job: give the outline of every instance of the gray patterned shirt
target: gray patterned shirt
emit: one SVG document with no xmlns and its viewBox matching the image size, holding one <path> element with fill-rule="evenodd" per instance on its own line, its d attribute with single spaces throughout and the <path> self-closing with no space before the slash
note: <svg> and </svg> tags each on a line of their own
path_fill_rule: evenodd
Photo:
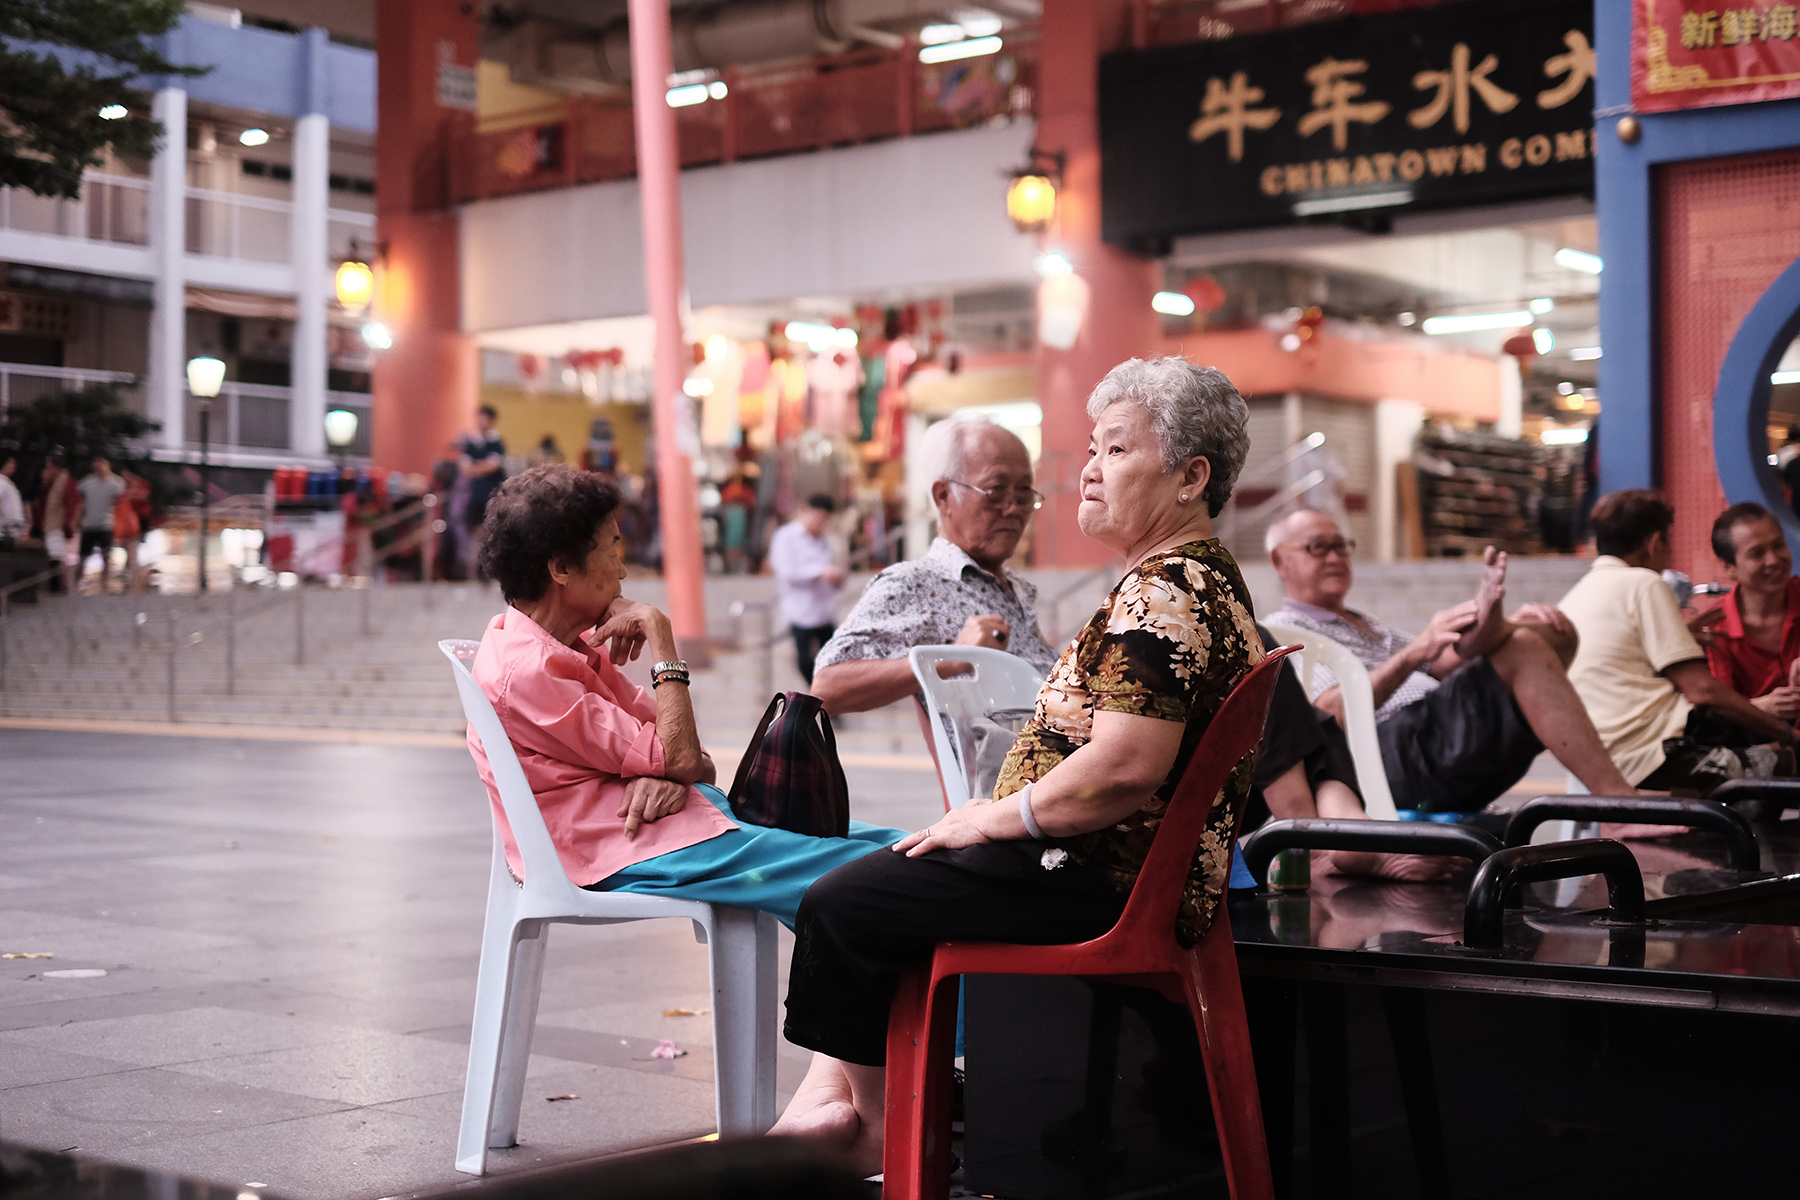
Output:
<svg viewBox="0 0 1800 1200">
<path fill-rule="evenodd" d="M 1365 613 L 1349 610 L 1376 635 L 1371 637 L 1355 624 L 1327 610 L 1288 598 L 1279 612 L 1292 623 L 1321 634 L 1345 646 L 1372 672 L 1412 643 L 1414 637 Z M 1376 714 L 1377 722 L 1384 720 L 1400 709 L 1428 695 L 1439 686 L 1439 681 L 1424 671 L 1414 671 L 1404 679 Z M 1329 671 L 1321 668 L 1314 675 L 1315 686 L 1320 693 L 1337 683 Z"/>
<path fill-rule="evenodd" d="M 1009 571 L 1006 584 L 981 568 L 959 547 L 939 536 L 923 558 L 892 565 L 876 575 L 816 658 L 816 670 L 845 661 L 901 659 L 915 646 L 953 643 L 970 617 L 989 613 L 1004 618 L 1012 628 L 1007 649 L 1046 674 L 1057 658 L 1040 633 L 1035 610 L 1036 590 L 1028 581 Z"/>
</svg>

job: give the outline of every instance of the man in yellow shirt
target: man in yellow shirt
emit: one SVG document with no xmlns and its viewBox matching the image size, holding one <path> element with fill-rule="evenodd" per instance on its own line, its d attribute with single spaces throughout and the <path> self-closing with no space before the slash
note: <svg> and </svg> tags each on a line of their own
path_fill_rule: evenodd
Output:
<svg viewBox="0 0 1800 1200">
<path fill-rule="evenodd" d="M 1592 568 L 1557 605 L 1579 632 L 1580 646 L 1567 675 L 1621 773 L 1639 788 L 1705 795 L 1727 778 L 1770 775 L 1776 757 L 1768 743 L 1792 743 L 1795 732 L 1788 722 L 1759 708 L 1709 672 L 1705 657 L 1661 574 L 1671 560 L 1669 534 L 1675 511 L 1658 492 L 1630 489 L 1603 496 L 1590 517 L 1599 554 Z"/>
</svg>

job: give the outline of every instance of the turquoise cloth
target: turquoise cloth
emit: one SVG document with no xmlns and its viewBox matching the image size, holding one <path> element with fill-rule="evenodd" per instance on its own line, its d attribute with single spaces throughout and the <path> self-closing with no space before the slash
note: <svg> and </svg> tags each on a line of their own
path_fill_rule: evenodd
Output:
<svg viewBox="0 0 1800 1200">
<path fill-rule="evenodd" d="M 850 821 L 848 838 L 823 838 L 738 822 L 724 793 L 712 785 L 698 784 L 701 794 L 740 827 L 699 843 L 636 863 L 590 886 L 591 890 L 631 892 L 730 905 L 770 912 L 792 931 L 800 899 L 817 878 L 870 852 L 888 847 L 907 835 L 905 831 Z"/>
</svg>

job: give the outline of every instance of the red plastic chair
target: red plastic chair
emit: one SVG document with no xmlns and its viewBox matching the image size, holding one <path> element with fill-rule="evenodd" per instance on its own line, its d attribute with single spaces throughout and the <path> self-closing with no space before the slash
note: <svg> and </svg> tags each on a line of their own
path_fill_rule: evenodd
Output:
<svg viewBox="0 0 1800 1200">
<path fill-rule="evenodd" d="M 1260 740 L 1281 659 L 1293 650 L 1274 650 L 1238 684 L 1207 728 L 1172 799 L 1119 922 L 1104 936 L 1081 944 L 1046 946 L 987 943 L 939 944 L 931 963 L 903 974 L 890 1013 L 887 1056 L 883 1197 L 887 1200 L 942 1200 L 948 1195 L 953 1048 L 957 989 L 941 986 L 963 974 L 1087 976 L 1154 988 L 1191 1009 L 1197 1026 L 1230 1194 L 1238 1200 L 1272 1200 L 1273 1188 L 1230 922 L 1221 902 L 1206 934 L 1192 949 L 1181 945 L 1175 935 L 1177 909 L 1212 804 L 1233 768 Z"/>
</svg>

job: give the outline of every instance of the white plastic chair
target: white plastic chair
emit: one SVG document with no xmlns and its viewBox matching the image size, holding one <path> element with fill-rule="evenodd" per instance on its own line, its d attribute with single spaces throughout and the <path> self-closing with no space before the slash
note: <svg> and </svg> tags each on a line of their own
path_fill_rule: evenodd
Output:
<svg viewBox="0 0 1800 1200">
<path fill-rule="evenodd" d="M 454 639 L 437 643 L 452 663 L 464 710 L 479 736 L 524 866 L 525 880 L 521 885 L 511 875 L 496 822 L 468 1070 L 455 1165 L 460 1172 L 484 1175 L 488 1149 L 515 1146 L 530 1048 L 538 1006 L 549 924 L 557 922 L 596 925 L 660 918 L 684 918 L 694 922 L 696 940 L 709 945 L 712 992 L 716 1118 L 720 1134 L 763 1134 L 775 1120 L 778 922 L 772 915 L 742 908 L 634 894 L 587 891 L 573 884 L 563 867 L 511 743 L 493 707 L 469 671 L 479 642 Z"/>
<path fill-rule="evenodd" d="M 1342 696 L 1347 736 L 1366 813 L 1372 819 L 1397 820 L 1397 811 L 1386 777 L 1377 734 L 1372 687 L 1367 670 L 1350 649 L 1321 633 L 1281 620 L 1278 614 L 1263 619 L 1262 624 L 1284 645 L 1300 645 L 1303 649 L 1290 659 L 1309 698 L 1319 690 L 1314 683 L 1315 672 L 1322 668 L 1334 676 Z"/>
<path fill-rule="evenodd" d="M 926 729 L 948 809 L 960 807 L 968 802 L 977 787 L 973 722 L 998 710 L 1032 708 L 1045 677 L 1020 657 L 997 649 L 956 645 L 914 646 L 908 657 L 920 686 Z M 946 679 L 939 676 L 937 668 L 941 662 L 968 662 L 974 673 Z"/>
</svg>

